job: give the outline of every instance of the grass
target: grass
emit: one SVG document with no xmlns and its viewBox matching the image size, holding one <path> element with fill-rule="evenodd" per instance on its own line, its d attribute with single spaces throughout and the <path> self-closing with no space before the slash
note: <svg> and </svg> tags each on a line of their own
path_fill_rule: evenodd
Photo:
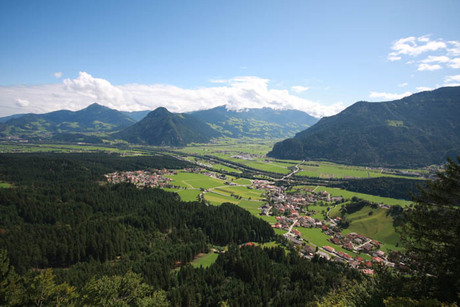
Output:
<svg viewBox="0 0 460 307">
<path fill-rule="evenodd" d="M 198 201 L 198 196 L 201 192 L 200 190 L 182 189 L 164 189 L 164 190 L 177 193 L 180 197 L 182 201 L 188 201 L 186 202 L 194 201 Z"/>
<path fill-rule="evenodd" d="M 387 216 L 388 210 L 381 208 L 373 209 L 370 207 L 365 207 L 360 210 L 352 214 L 346 215 L 346 219 L 350 224 L 349 228 L 346 229 L 342 232 L 346 234 L 352 232 L 358 233 L 370 238 L 374 239 L 385 244 L 380 248 L 384 251 L 388 251 L 388 249 L 397 250 L 401 250 L 402 248 L 400 241 L 400 236 L 393 227 L 393 219 L 389 214 Z M 372 211 L 372 215 L 368 214 Z"/>
<path fill-rule="evenodd" d="M 243 173 L 240 170 L 230 167 L 220 164 L 215 164 L 212 166 L 215 170 L 219 171 L 223 171 L 237 173 Z"/>
<path fill-rule="evenodd" d="M 224 184 L 224 181 L 219 179 L 209 177 L 201 174 L 191 173 L 180 172 L 176 175 L 164 176 L 169 177 L 173 179 L 172 184 L 178 186 L 188 188 L 200 188 L 207 189 L 225 185 Z"/>
<path fill-rule="evenodd" d="M 233 194 L 241 197 L 247 199 L 251 198 L 253 200 L 261 200 L 265 198 L 265 193 L 259 190 L 253 189 L 248 189 L 247 187 L 237 186 L 227 186 L 229 187 L 216 188 L 215 190 L 219 192 L 220 193 L 225 192 L 223 193 Z"/>
<path fill-rule="evenodd" d="M 388 177 L 409 178 L 407 177 L 390 174 L 387 174 L 378 169 L 355 166 L 342 165 L 328 162 L 315 162 L 311 161 L 301 165 L 302 170 L 296 175 L 303 176 L 311 177 L 328 178 L 367 178 L 384 177 Z"/>
<path fill-rule="evenodd" d="M 13 186 L 9 183 L 0 181 L 0 188 L 9 188 Z"/>
<path fill-rule="evenodd" d="M 333 196 L 341 196 L 345 199 L 350 199 L 354 197 L 360 198 L 368 201 L 381 204 L 394 205 L 399 205 L 405 207 L 411 204 L 412 202 L 406 200 L 402 200 L 391 198 L 383 197 L 367 194 L 355 192 L 344 190 L 338 188 L 334 188 L 328 187 L 320 186 L 314 190 L 316 192 L 327 191 Z"/>
<path fill-rule="evenodd" d="M 219 254 L 212 251 L 199 257 L 191 262 L 191 265 L 195 268 L 201 267 L 206 268 L 212 265 L 217 259 Z"/>
</svg>

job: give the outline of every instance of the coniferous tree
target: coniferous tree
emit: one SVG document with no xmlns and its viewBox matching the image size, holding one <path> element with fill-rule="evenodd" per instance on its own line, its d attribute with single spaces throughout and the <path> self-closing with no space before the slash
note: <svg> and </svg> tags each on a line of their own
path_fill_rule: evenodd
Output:
<svg viewBox="0 0 460 307">
<path fill-rule="evenodd" d="M 420 188 L 421 194 L 414 199 L 416 203 L 415 207 L 406 213 L 407 222 L 403 229 L 403 237 L 406 241 L 407 253 L 412 261 L 414 271 L 417 275 L 418 287 L 422 296 L 434 296 L 443 301 L 459 301 L 458 293 L 460 293 L 460 166 L 460 156 L 457 163 L 449 159 L 444 171 L 438 173 L 438 180 L 428 181 L 426 188 Z"/>
</svg>

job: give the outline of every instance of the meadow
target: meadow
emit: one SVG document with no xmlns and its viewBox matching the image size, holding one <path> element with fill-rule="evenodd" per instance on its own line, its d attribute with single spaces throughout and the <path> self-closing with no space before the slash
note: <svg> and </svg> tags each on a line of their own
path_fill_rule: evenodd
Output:
<svg viewBox="0 0 460 307">
<path fill-rule="evenodd" d="M 410 201 L 384 197 L 376 196 L 368 194 L 361 193 L 344 190 L 338 188 L 334 188 L 321 186 L 315 187 L 309 187 L 314 189 L 315 192 L 327 191 L 333 196 L 341 196 L 345 199 L 350 199 L 354 197 L 360 198 L 368 201 L 380 204 L 395 205 L 399 205 L 403 207 L 409 206 L 412 202 Z"/>
<path fill-rule="evenodd" d="M 350 226 L 342 231 L 345 234 L 352 232 L 358 233 L 376 240 L 384 244 L 380 249 L 386 252 L 389 250 L 400 250 L 403 248 L 400 244 L 400 236 L 393 226 L 393 218 L 388 214 L 388 210 L 381 208 L 373 209 L 370 207 L 365 207 L 360 210 L 352 214 L 346 215 L 346 220 L 350 222 Z"/>
<path fill-rule="evenodd" d="M 206 268 L 213 264 L 216 260 L 217 259 L 219 254 L 214 252 L 215 251 L 212 251 L 199 257 L 192 261 L 191 264 L 194 268 L 203 267 L 201 268 Z"/>
<path fill-rule="evenodd" d="M 373 168 L 355 166 L 341 165 L 333 163 L 327 162 L 318 162 L 310 161 L 300 166 L 302 170 L 295 175 L 302 176 L 312 177 L 327 178 L 369 178 L 384 177 L 388 177 L 409 178 L 385 173 L 381 170 Z"/>
<path fill-rule="evenodd" d="M 182 172 L 180 172 L 176 175 L 169 175 L 165 176 L 173 179 L 172 184 L 181 187 L 188 188 L 201 189 L 199 188 L 207 189 L 221 186 L 225 185 L 225 181 L 216 178 L 212 178 L 208 176 L 202 174 Z"/>
</svg>

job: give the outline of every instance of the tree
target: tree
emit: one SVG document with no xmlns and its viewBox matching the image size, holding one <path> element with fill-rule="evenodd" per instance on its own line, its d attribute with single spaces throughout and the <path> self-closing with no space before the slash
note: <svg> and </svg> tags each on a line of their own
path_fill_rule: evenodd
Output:
<svg viewBox="0 0 460 307">
<path fill-rule="evenodd" d="M 406 243 L 407 253 L 410 259 L 419 284 L 417 287 L 422 295 L 433 295 L 442 301 L 454 301 L 459 300 L 458 293 L 460 293 L 460 167 L 460 157 L 457 157 L 458 164 L 449 159 L 444 171 L 437 174 L 438 178 L 433 181 L 428 181 L 425 188 L 420 188 L 420 196 L 414 197 L 416 203 L 413 209 L 408 210 L 406 214 L 407 222 L 403 228 L 402 236 Z"/>
</svg>

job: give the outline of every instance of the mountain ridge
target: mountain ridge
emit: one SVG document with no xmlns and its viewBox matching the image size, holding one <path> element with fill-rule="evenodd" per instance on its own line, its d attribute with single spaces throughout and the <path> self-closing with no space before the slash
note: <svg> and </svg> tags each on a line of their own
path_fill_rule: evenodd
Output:
<svg viewBox="0 0 460 307">
<path fill-rule="evenodd" d="M 294 137 L 275 144 L 268 156 L 285 159 L 295 159 L 326 160 L 340 163 L 364 165 L 418 166 L 438 163 L 442 163 L 446 157 L 460 154 L 460 91 L 460 87 L 447 87 L 431 91 L 417 93 L 399 100 L 384 102 L 369 102 L 359 101 L 336 115 L 323 118 L 313 126 L 296 134 Z"/>
</svg>

